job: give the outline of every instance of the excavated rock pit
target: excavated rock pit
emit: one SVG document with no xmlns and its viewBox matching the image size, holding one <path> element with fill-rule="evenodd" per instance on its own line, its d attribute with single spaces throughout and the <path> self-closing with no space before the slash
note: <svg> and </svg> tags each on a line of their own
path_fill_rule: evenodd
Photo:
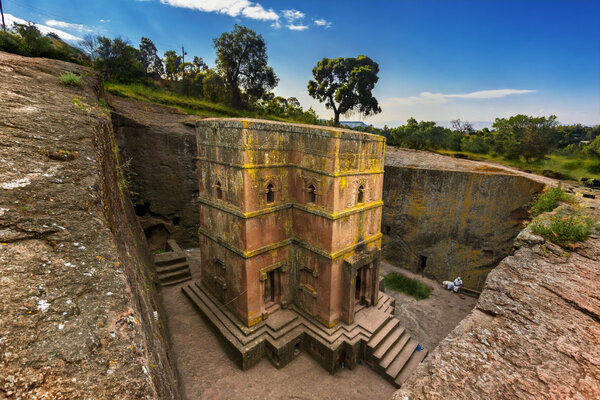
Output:
<svg viewBox="0 0 600 400">
<path fill-rule="evenodd" d="M 600 399 L 600 280 L 600 237 L 594 236 L 573 252 L 569 252 L 524 230 L 516 243 L 518 249 L 513 255 L 506 258 L 490 273 L 475 309 L 435 349 L 394 396 L 394 400 L 458 398 L 475 399 Z M 592 207 L 597 210 L 598 202 L 588 202 Z"/>
<path fill-rule="evenodd" d="M 394 389 L 371 371 L 358 369 L 329 376 L 307 358 L 278 371 L 267 364 L 250 373 L 251 387 L 248 391 L 243 376 L 228 359 L 214 356 L 216 340 L 192 340 L 196 331 L 184 332 L 191 317 L 206 336 L 212 334 L 196 313 L 184 311 L 176 286 L 165 291 L 170 297 L 165 311 L 154 274 L 150 247 L 161 250 L 169 237 L 186 247 L 196 247 L 197 209 L 196 205 L 195 138 L 184 125 L 185 116 L 168 108 L 111 97 L 112 113 L 97 102 L 104 92 L 92 71 L 64 62 L 0 54 L 0 220 L 0 359 L 0 398 L 31 399 L 111 399 L 115 398 L 172 399 L 183 397 L 276 398 L 298 395 L 304 398 L 357 398 L 390 396 Z M 388 148 L 382 231 L 386 236 L 388 261 L 441 280 L 462 273 L 472 288 L 484 289 L 475 308 L 426 359 L 394 398 L 596 398 L 600 397 L 599 326 L 600 238 L 594 237 L 572 254 L 523 234 L 512 257 L 512 244 L 527 215 L 522 212 L 533 194 L 552 181 L 492 166 L 423 153 Z M 60 86 L 59 77 L 65 70 L 80 73 L 87 83 L 81 87 Z M 286 388 L 280 391 L 270 385 L 274 379 Z M 311 389 L 311 380 L 323 381 Z M 170 339 L 179 347 L 172 352 Z"/>
</svg>

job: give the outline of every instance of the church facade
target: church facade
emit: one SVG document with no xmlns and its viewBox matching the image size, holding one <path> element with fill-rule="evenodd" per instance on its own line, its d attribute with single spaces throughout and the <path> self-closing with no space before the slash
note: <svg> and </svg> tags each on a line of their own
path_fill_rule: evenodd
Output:
<svg viewBox="0 0 600 400">
<path fill-rule="evenodd" d="M 234 314 L 246 327 L 253 327 L 280 309 L 297 308 L 329 329 L 340 323 L 352 324 L 357 308 L 375 305 L 378 299 L 383 177 L 385 138 L 338 128 L 321 127 L 256 120 L 226 119 L 206 119 L 195 122 L 197 133 L 200 222 L 199 231 L 201 254 L 201 283 L 216 300 Z"/>
</svg>

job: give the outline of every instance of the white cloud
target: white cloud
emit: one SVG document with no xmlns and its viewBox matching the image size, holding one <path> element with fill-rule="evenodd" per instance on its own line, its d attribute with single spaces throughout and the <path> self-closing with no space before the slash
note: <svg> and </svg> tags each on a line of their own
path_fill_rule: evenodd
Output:
<svg viewBox="0 0 600 400">
<path fill-rule="evenodd" d="M 192 9 L 204 12 L 212 12 L 229 15 L 233 17 L 242 16 L 253 19 L 267 21 L 278 21 L 280 16 L 271 9 L 265 10 L 260 4 L 252 2 L 248 0 L 161 0 L 161 3 L 176 7 Z"/>
<path fill-rule="evenodd" d="M 242 11 L 242 15 L 248 18 L 259 20 L 268 21 L 278 21 L 279 17 L 272 9 L 266 10 L 259 4 L 254 4 L 254 5 L 246 7 Z"/>
<path fill-rule="evenodd" d="M 99 22 L 104 23 L 108 23 L 112 21 L 110 20 L 100 19 Z"/>
<path fill-rule="evenodd" d="M 288 29 L 295 31 L 303 31 L 309 28 L 308 27 L 307 25 L 300 25 L 290 24 L 286 26 L 288 27 Z"/>
<path fill-rule="evenodd" d="M 383 100 L 388 103 L 403 104 L 409 105 L 409 104 L 432 103 L 444 103 L 452 99 L 489 99 L 500 98 L 512 95 L 525 94 L 535 92 L 535 90 L 502 89 L 496 89 L 494 90 L 484 90 L 461 94 L 449 94 L 425 92 L 420 93 L 418 96 L 414 96 L 399 98 L 390 98 Z"/>
<path fill-rule="evenodd" d="M 57 35 L 64 40 L 73 42 L 82 40 L 82 38 L 75 36 L 61 30 L 45 25 L 34 23 L 38 30 L 43 34 L 53 33 Z M 14 23 L 23 24 L 27 24 L 28 21 L 14 16 L 10 14 L 4 14 L 4 15 L 7 28 L 11 28 Z"/>
<path fill-rule="evenodd" d="M 313 21 L 315 25 L 320 26 L 327 28 L 331 27 L 332 23 L 324 19 L 316 19 Z"/>
<path fill-rule="evenodd" d="M 303 19 L 305 16 L 305 14 L 299 11 L 294 9 L 289 9 L 291 10 L 282 10 L 283 16 L 289 23 L 293 23 L 294 21 Z"/>
<path fill-rule="evenodd" d="M 52 19 L 53 20 L 47 20 L 45 24 L 51 27 L 69 30 L 76 30 L 82 32 L 91 32 L 92 30 L 80 24 L 69 23 Z"/>
</svg>

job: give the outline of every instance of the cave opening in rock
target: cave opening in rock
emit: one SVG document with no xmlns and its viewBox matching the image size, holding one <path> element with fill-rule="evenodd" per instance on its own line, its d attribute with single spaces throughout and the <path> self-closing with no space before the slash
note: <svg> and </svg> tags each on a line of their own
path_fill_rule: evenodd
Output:
<svg viewBox="0 0 600 400">
<path fill-rule="evenodd" d="M 427 256 L 421 255 L 419 259 L 419 264 L 418 269 L 419 267 L 419 273 L 423 274 L 427 265 Z"/>
<path fill-rule="evenodd" d="M 167 242 L 169 235 L 168 231 L 164 225 L 160 224 L 149 227 L 145 231 L 145 233 L 148 245 L 151 251 L 155 252 L 159 250 L 165 250 L 166 248 Z"/>
</svg>

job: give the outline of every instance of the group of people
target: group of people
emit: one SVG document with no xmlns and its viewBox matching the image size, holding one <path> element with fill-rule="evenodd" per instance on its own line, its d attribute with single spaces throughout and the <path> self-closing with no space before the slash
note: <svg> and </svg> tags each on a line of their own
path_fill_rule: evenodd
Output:
<svg viewBox="0 0 600 400">
<path fill-rule="evenodd" d="M 443 282 L 443 286 L 448 290 L 453 290 L 456 294 L 461 286 L 462 288 L 463 282 L 461 278 L 462 277 L 458 277 L 453 281 L 445 281 Z"/>
</svg>

